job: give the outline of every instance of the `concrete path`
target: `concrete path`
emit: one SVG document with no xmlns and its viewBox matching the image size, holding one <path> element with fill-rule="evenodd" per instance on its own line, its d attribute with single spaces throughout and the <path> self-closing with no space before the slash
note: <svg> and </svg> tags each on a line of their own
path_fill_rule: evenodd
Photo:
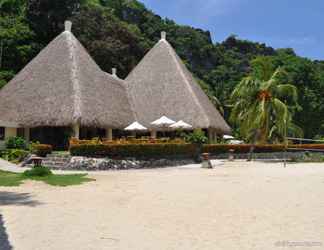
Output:
<svg viewBox="0 0 324 250">
<path fill-rule="evenodd" d="M 17 165 L 10 162 L 4 160 L 0 158 L 0 170 L 13 172 L 18 173 L 24 172 L 26 169 L 27 168 L 22 168 Z"/>
<path fill-rule="evenodd" d="M 5 171 L 17 173 L 21 173 L 27 170 L 31 168 L 25 167 L 20 167 L 17 165 L 13 163 L 12 163 L 0 158 L 0 170 Z M 70 171 L 56 170 L 51 171 L 55 174 L 77 174 L 90 173 L 92 172 L 82 171 Z"/>
</svg>

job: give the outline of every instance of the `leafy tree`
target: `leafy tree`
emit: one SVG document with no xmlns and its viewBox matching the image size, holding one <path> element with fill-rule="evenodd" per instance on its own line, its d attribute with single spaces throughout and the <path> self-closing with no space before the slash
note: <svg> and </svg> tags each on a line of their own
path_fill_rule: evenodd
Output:
<svg viewBox="0 0 324 250">
<path fill-rule="evenodd" d="M 21 14 L 25 7 L 24 0 L 0 0 L 0 12 L 3 16 L 3 14 L 9 15 L 7 14 Z"/>
<path fill-rule="evenodd" d="M 35 32 L 40 42 L 47 44 L 63 30 L 64 25 L 64 21 L 70 17 L 74 14 L 78 12 L 82 4 L 86 3 L 86 0 L 61 0 L 57 1 L 49 0 L 27 0 L 27 5 L 26 16 L 32 28 Z"/>
<path fill-rule="evenodd" d="M 290 84 L 283 84 L 281 80 L 281 75 L 285 72 L 279 67 L 269 79 L 265 78 L 266 74 L 262 75 L 260 79 L 254 76 L 250 76 L 242 79 L 242 81 L 237 85 L 232 94 L 231 99 L 234 105 L 231 115 L 231 120 L 238 125 L 242 136 L 246 139 L 251 141 L 257 131 L 259 135 L 256 139 L 260 142 L 264 143 L 275 140 L 283 140 L 287 133 L 301 133 L 300 129 L 292 123 L 292 114 L 291 110 L 297 106 L 297 91 L 296 87 Z M 288 100 L 292 101 L 291 105 L 286 104 Z"/>
<path fill-rule="evenodd" d="M 145 43 L 135 31 L 119 20 L 109 11 L 105 8 L 98 6 L 88 7 L 90 6 L 86 6 L 81 9 L 79 13 L 72 18 L 73 24 L 73 32 L 87 49 L 98 64 L 105 72 L 110 72 L 112 67 L 118 67 L 120 77 L 125 77 L 143 56 L 145 52 L 148 48 Z"/>
<path fill-rule="evenodd" d="M 23 66 L 31 59 L 30 56 L 33 48 L 31 42 L 33 38 L 33 33 L 30 29 L 28 25 L 24 22 L 23 18 L 14 18 L 10 16 L 0 17 L 0 27 L 1 25 L 0 34 L 0 48 L 1 52 L 0 65 L 1 68 L 8 68 L 8 70 L 17 70 Z M 19 58 L 18 64 L 17 62 L 17 58 Z"/>
</svg>

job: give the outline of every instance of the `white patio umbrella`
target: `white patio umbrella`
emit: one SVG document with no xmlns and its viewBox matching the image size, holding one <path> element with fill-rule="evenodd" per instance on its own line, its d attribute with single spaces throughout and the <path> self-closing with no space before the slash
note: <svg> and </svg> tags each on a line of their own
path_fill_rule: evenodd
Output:
<svg viewBox="0 0 324 250">
<path fill-rule="evenodd" d="M 175 124 L 176 122 L 169 118 L 165 116 L 163 116 L 157 120 L 152 122 L 151 125 L 156 126 L 154 127 L 158 127 L 160 128 L 164 131 L 168 129 L 170 125 Z M 165 132 L 163 132 L 164 134 L 165 137 Z"/>
<path fill-rule="evenodd" d="M 236 145 L 243 144 L 244 142 L 245 141 L 237 140 L 231 140 L 230 139 L 229 144 Z"/>
<path fill-rule="evenodd" d="M 133 123 L 124 129 L 124 130 L 129 131 L 145 131 L 148 129 L 139 123 L 137 122 L 135 122 Z"/>
<path fill-rule="evenodd" d="M 155 126 L 162 127 L 169 127 L 171 125 L 175 124 L 176 122 L 165 116 L 163 116 L 157 120 L 152 122 L 151 124 Z"/>
<path fill-rule="evenodd" d="M 235 139 L 233 136 L 229 135 L 225 135 L 224 134 L 223 139 L 228 140 Z"/>
<path fill-rule="evenodd" d="M 192 129 L 192 125 L 189 124 L 181 120 L 177 122 L 171 125 L 170 124 L 170 128 L 175 129 Z"/>
</svg>

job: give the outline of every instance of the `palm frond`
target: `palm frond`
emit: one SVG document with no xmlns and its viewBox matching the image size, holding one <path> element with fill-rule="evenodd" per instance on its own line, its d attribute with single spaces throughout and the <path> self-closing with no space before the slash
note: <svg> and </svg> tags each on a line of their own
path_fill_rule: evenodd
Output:
<svg viewBox="0 0 324 250">
<path fill-rule="evenodd" d="M 298 93 L 296 86 L 295 86 L 291 84 L 279 84 L 274 92 L 275 92 L 274 94 L 279 98 L 283 98 L 287 99 L 287 98 L 291 99 L 293 103 L 297 103 L 298 99 Z"/>
</svg>

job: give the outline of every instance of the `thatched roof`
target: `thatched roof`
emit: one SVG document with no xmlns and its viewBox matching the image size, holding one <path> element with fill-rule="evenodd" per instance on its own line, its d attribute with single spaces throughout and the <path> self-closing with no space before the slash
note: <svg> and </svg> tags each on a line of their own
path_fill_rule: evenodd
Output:
<svg viewBox="0 0 324 250">
<path fill-rule="evenodd" d="M 4 127 L 15 128 L 19 128 L 19 125 L 16 123 L 4 121 L 0 120 L 0 127 Z"/>
<path fill-rule="evenodd" d="M 230 128 L 220 114 L 200 87 L 192 75 L 178 56 L 172 47 L 165 38 L 165 33 L 162 33 L 162 39 L 150 50 L 139 64 L 130 74 L 126 79 L 130 97 L 135 108 L 137 120 L 147 127 L 151 127 L 150 123 L 163 115 L 175 120 L 183 120 L 189 123 L 195 128 L 214 128 L 220 133 L 230 133 Z"/>
<path fill-rule="evenodd" d="M 70 31 L 69 23 L 67 23 L 67 29 L 54 40 L 31 61 L 16 77 L 0 90 L 0 119 L 8 122 L 17 123 L 23 127 L 52 126 L 69 126 L 73 124 L 78 123 L 83 126 L 89 126 L 117 128 L 123 128 L 135 120 L 131 107 L 129 103 L 124 82 L 113 76 L 102 71 L 93 60 L 79 42 Z"/>
</svg>

